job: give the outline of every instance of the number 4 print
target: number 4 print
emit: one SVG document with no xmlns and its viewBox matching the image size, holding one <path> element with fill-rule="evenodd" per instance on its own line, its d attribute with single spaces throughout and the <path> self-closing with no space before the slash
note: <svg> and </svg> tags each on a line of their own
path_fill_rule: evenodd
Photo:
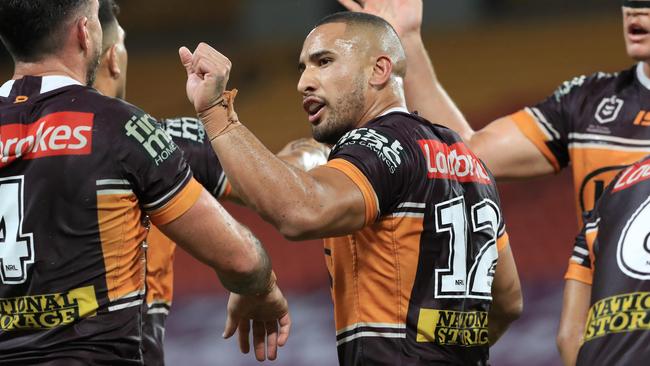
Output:
<svg viewBox="0 0 650 366">
<path fill-rule="evenodd" d="M 441 233 L 448 232 L 450 237 L 449 246 L 448 268 L 435 270 L 435 298 L 470 298 L 491 299 L 491 285 L 494 274 L 494 269 L 498 256 L 496 245 L 496 239 L 500 219 L 499 210 L 495 203 L 486 199 L 472 206 L 471 213 L 472 231 L 476 233 L 487 232 L 490 238 L 482 246 L 472 261 L 468 272 L 467 267 L 467 251 L 469 244 L 466 235 L 467 222 L 464 198 L 462 196 L 435 205 L 436 232 Z"/>
<path fill-rule="evenodd" d="M 3 284 L 19 284 L 24 283 L 27 277 L 27 264 L 31 264 L 34 260 L 33 237 L 32 233 L 23 233 L 22 229 L 24 204 L 24 176 L 13 176 L 15 177 L 0 178 L 0 279 Z"/>
</svg>

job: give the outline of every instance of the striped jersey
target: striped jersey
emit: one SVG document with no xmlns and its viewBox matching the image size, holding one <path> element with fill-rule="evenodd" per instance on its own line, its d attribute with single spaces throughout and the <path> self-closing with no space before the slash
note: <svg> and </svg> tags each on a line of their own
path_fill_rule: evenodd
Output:
<svg viewBox="0 0 650 366">
<path fill-rule="evenodd" d="M 512 117 L 519 128 L 537 147 L 551 163 L 557 171 L 571 163 L 573 173 L 578 221 L 582 223 L 583 214 L 593 209 L 594 203 L 609 183 L 620 170 L 650 153 L 650 80 L 643 71 L 643 62 L 634 67 L 615 74 L 597 73 L 590 76 L 581 76 L 566 82 L 556 90 L 554 94 L 538 104 L 515 113 Z"/>
<path fill-rule="evenodd" d="M 646 365 L 650 357 L 650 264 L 650 155 L 644 159 L 623 170 L 606 189 L 589 217 L 576 241 L 566 278 L 582 282 L 591 285 L 591 298 L 584 336 L 584 343 L 580 349 L 577 365 Z"/>
<path fill-rule="evenodd" d="M 142 223 L 143 211 L 156 224 L 165 224 L 179 217 L 196 202 L 202 188 L 195 180 L 178 147 L 154 119 L 128 103 L 103 96 L 94 90 L 64 76 L 27 77 L 17 80 L 10 80 L 0 87 L 0 364 L 14 363 L 25 365 L 53 360 L 69 364 L 137 365 L 142 363 L 140 344 L 145 282 L 145 238 L 148 231 Z"/>
<path fill-rule="evenodd" d="M 397 108 L 344 135 L 333 148 L 326 166 L 343 172 L 355 183 L 363 194 L 366 207 L 366 223 L 364 228 L 350 235 L 325 240 L 325 256 L 331 282 L 339 361 L 341 365 L 429 365 L 437 362 L 468 365 L 485 365 L 488 358 L 488 313 L 491 302 L 491 286 L 499 250 L 507 245 L 507 238 L 494 179 L 480 160 L 469 150 L 456 133 L 444 127 L 432 124 L 416 115 Z"/>
</svg>

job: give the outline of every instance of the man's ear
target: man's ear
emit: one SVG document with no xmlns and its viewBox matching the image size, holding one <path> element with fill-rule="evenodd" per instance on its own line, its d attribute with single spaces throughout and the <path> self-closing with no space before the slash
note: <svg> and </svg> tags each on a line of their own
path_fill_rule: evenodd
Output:
<svg viewBox="0 0 650 366">
<path fill-rule="evenodd" d="M 369 82 L 371 86 L 379 88 L 383 87 L 389 80 L 391 76 L 393 69 L 393 64 L 391 59 L 387 56 L 383 55 L 378 57 L 375 62 Z"/>
<path fill-rule="evenodd" d="M 85 52 L 88 52 L 91 48 L 91 42 L 92 42 L 90 34 L 88 27 L 88 17 L 80 17 L 76 22 L 76 27 L 75 27 L 80 48 Z"/>
<path fill-rule="evenodd" d="M 108 70 L 112 78 L 115 79 L 119 78 L 121 71 L 118 58 L 117 50 L 118 44 L 113 44 L 106 52 L 106 58 Z"/>
</svg>

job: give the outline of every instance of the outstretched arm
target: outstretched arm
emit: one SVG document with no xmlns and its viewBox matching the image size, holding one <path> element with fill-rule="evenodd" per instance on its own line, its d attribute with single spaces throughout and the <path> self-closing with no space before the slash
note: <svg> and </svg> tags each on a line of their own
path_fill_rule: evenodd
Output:
<svg viewBox="0 0 650 366">
<path fill-rule="evenodd" d="M 409 109 L 418 111 L 420 115 L 432 122 L 447 126 L 457 132 L 476 154 L 484 161 L 497 179 L 517 179 L 552 174 L 555 170 L 544 156 L 515 125 L 511 117 L 505 117 L 493 122 L 480 131 L 474 131 L 461 112 L 446 92 L 440 83 L 421 37 L 423 0 L 367 0 L 357 2 L 353 0 L 337 0 L 349 10 L 368 13 L 382 17 L 394 27 L 401 39 L 407 55 L 407 72 L 405 80 L 406 101 Z"/>
</svg>

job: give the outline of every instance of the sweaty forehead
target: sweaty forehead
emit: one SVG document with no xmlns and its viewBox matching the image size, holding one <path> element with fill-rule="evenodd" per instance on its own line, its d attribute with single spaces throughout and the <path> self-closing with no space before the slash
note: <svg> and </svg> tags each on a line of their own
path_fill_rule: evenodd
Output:
<svg viewBox="0 0 650 366">
<path fill-rule="evenodd" d="M 326 51 L 330 52 L 346 54 L 360 50 L 364 43 L 362 35 L 357 32 L 352 32 L 349 26 L 344 23 L 328 23 L 317 27 L 311 31 L 305 40 L 300 58 L 306 58 L 315 53 Z"/>
</svg>

